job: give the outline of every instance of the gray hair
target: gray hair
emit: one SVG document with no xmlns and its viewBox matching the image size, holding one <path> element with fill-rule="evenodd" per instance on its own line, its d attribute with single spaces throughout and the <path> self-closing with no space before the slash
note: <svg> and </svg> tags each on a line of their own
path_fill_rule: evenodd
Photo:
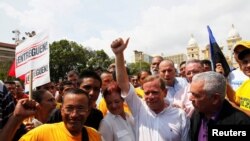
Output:
<svg viewBox="0 0 250 141">
<path fill-rule="evenodd" d="M 192 78 L 192 82 L 203 81 L 204 81 L 204 84 L 203 89 L 205 93 L 209 96 L 210 96 L 216 93 L 220 95 L 221 95 L 221 99 L 223 99 L 225 98 L 226 88 L 226 80 L 224 76 L 219 73 L 212 71 L 207 71 L 209 72 L 204 72 L 197 74 Z"/>
<path fill-rule="evenodd" d="M 201 68 L 203 66 L 201 60 L 195 59 L 191 59 L 187 61 L 186 60 L 186 65 L 193 63 L 196 63 L 201 65 Z"/>
</svg>

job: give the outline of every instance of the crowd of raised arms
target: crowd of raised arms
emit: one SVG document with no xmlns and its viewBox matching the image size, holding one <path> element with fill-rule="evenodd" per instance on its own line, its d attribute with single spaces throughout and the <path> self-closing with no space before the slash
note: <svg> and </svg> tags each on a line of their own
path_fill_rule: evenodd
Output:
<svg viewBox="0 0 250 141">
<path fill-rule="evenodd" d="M 208 127 L 215 125 L 250 125 L 250 41 L 241 41 L 237 42 L 233 49 L 235 59 L 240 66 L 232 70 L 226 78 L 222 65 L 218 62 L 213 72 L 210 60 L 197 60 L 199 59 L 186 60 L 180 64 L 178 72 L 175 67 L 174 62 L 161 56 L 154 56 L 150 65 L 150 70 L 142 70 L 137 74 L 128 74 L 129 69 L 125 66 L 124 53 L 129 45 L 129 39 L 116 38 L 111 44 L 110 48 L 115 56 L 115 62 L 103 71 L 99 72 L 92 70 L 86 70 L 82 72 L 77 72 L 73 70 L 67 73 L 67 78 L 59 83 L 53 82 L 37 87 L 30 96 L 25 93 L 21 81 L 0 81 L 0 141 L 7 141 L 15 140 L 24 141 L 51 141 L 55 140 L 62 141 L 167 141 L 208 141 Z"/>
</svg>

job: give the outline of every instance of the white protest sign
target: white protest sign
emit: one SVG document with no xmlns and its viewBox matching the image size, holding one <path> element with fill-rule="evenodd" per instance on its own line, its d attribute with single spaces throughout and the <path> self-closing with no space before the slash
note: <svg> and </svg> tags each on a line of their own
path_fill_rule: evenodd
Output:
<svg viewBox="0 0 250 141">
<path fill-rule="evenodd" d="M 50 82 L 50 75 L 49 64 L 46 65 L 41 67 L 37 69 L 33 70 L 33 78 L 32 89 L 34 89 L 36 87 L 46 84 Z M 30 73 L 27 73 L 25 77 L 25 92 L 29 91 L 30 83 Z"/>
<path fill-rule="evenodd" d="M 15 65 L 16 71 L 16 77 L 18 77 L 29 72 L 30 71 L 41 67 L 42 66 L 49 64 L 49 49 L 48 34 L 44 32 L 39 34 L 38 34 L 26 40 L 22 43 L 16 47 L 15 57 L 16 67 Z"/>
</svg>

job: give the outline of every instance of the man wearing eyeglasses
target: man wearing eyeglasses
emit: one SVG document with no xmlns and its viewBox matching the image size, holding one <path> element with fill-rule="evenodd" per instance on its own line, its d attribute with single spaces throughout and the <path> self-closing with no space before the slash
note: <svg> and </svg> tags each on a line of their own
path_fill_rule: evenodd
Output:
<svg viewBox="0 0 250 141">
<path fill-rule="evenodd" d="M 238 58 L 239 53 L 248 48 L 250 48 L 250 41 L 239 41 L 239 43 L 238 41 L 234 47 L 233 52 L 234 50 L 233 54 L 236 61 L 239 65 L 239 67 L 234 70 L 233 71 L 229 73 L 228 80 L 228 82 L 235 92 L 243 82 L 249 78 L 243 73 L 241 66 L 240 61 Z"/>
<path fill-rule="evenodd" d="M 246 114 L 250 116 L 250 80 L 248 77 L 248 80 L 244 81 L 241 86 L 237 89 L 235 97 L 235 104 L 240 107 L 240 111 L 241 110 L 246 113 Z M 250 77 L 250 49 L 248 48 L 239 53 L 238 57 L 240 61 L 241 67 L 241 68 L 243 72 L 246 76 Z"/>
<path fill-rule="evenodd" d="M 61 110 L 61 114 L 62 116 L 63 122 L 56 123 L 52 124 L 45 124 L 38 127 L 32 130 L 23 136 L 20 140 L 21 141 L 48 141 L 53 140 L 68 141 L 68 140 L 75 141 L 87 140 L 92 141 L 99 141 L 101 140 L 101 136 L 95 129 L 85 126 L 84 125 L 85 122 L 89 114 L 89 109 L 90 103 L 88 94 L 84 91 L 80 89 L 76 89 L 72 88 L 65 92 L 65 94 L 63 98 L 63 102 Z"/>
<path fill-rule="evenodd" d="M 81 73 L 79 81 L 79 88 L 86 92 L 88 94 L 90 103 L 89 109 L 90 109 L 88 117 L 85 123 L 86 126 L 92 127 L 98 130 L 99 126 L 100 123 L 103 118 L 103 115 L 101 111 L 97 109 L 96 108 L 95 104 L 100 92 L 100 87 L 101 89 L 102 82 L 100 77 L 96 72 L 88 70 L 86 70 Z M 62 121 L 62 118 L 60 112 L 62 111 L 58 110 L 55 112 L 54 112 L 49 121 L 49 123 L 53 123 Z"/>
</svg>

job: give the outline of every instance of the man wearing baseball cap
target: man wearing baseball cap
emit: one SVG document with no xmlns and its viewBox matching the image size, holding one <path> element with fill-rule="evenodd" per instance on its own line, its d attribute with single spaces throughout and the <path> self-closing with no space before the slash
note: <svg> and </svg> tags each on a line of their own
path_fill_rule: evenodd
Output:
<svg viewBox="0 0 250 141">
<path fill-rule="evenodd" d="M 239 64 L 239 68 L 237 68 L 231 72 L 229 74 L 228 78 L 228 82 L 235 92 L 243 82 L 248 79 L 248 75 L 247 77 L 242 71 L 240 61 L 238 58 L 239 53 L 244 50 L 250 48 L 250 41 L 243 40 L 238 42 L 237 42 L 235 46 L 234 47 L 233 52 L 234 50 L 234 57 L 238 64 Z"/>
<path fill-rule="evenodd" d="M 248 76 L 248 79 L 242 83 L 242 85 L 237 89 L 235 97 L 235 104 L 240 107 L 240 111 L 241 110 L 250 116 L 250 78 L 250 48 L 248 48 L 242 51 L 238 54 L 238 58 L 240 62 L 241 69 L 246 76 Z"/>
</svg>

